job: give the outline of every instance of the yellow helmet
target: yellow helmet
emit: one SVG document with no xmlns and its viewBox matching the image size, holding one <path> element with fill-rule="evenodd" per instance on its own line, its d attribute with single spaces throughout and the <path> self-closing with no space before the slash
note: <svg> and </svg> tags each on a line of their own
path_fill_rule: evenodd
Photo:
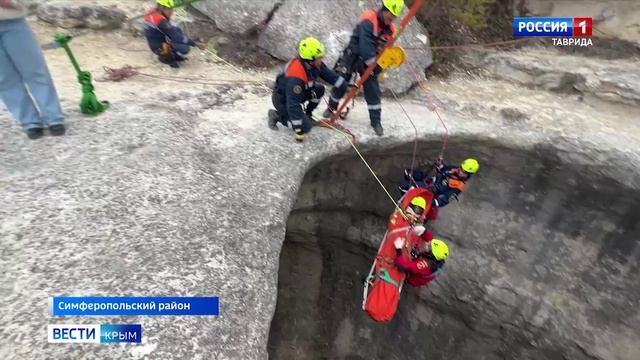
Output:
<svg viewBox="0 0 640 360">
<path fill-rule="evenodd" d="M 383 3 L 384 7 L 396 17 L 400 15 L 403 9 L 404 5 L 404 0 L 384 0 Z"/>
<path fill-rule="evenodd" d="M 465 172 L 473 174 L 476 173 L 479 169 L 479 165 L 478 161 L 472 158 L 468 158 L 462 162 L 460 166 Z"/>
<path fill-rule="evenodd" d="M 421 208 L 424 210 L 426 207 L 426 201 L 423 197 L 419 197 L 419 196 L 412 199 L 411 204 Z"/>
<path fill-rule="evenodd" d="M 299 49 L 299 55 L 302 59 L 307 60 L 313 60 L 324 57 L 324 46 L 320 41 L 312 37 L 308 37 L 300 41 L 298 51 Z"/>
<path fill-rule="evenodd" d="M 173 8 L 177 5 L 176 4 L 174 0 L 158 0 L 156 1 L 158 5 L 168 8 Z"/>
<path fill-rule="evenodd" d="M 431 240 L 431 252 L 437 261 L 438 260 L 445 260 L 448 256 L 448 254 L 449 250 L 447 244 L 443 241 L 435 238 Z"/>
</svg>

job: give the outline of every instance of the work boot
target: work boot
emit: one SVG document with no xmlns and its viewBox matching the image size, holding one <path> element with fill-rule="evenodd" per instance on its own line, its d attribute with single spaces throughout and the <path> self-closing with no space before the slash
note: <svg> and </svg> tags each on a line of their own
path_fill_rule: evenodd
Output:
<svg viewBox="0 0 640 360">
<path fill-rule="evenodd" d="M 268 110 L 268 127 L 273 130 L 278 130 L 277 123 L 279 119 L 279 115 L 277 111 L 272 109 Z"/>
<path fill-rule="evenodd" d="M 29 128 L 31 129 L 27 129 L 26 131 L 28 138 L 33 140 L 41 138 L 43 135 L 43 128 Z"/>
<path fill-rule="evenodd" d="M 320 122 L 315 119 L 311 113 L 305 113 L 309 120 L 312 126 L 313 127 L 320 126 L 321 124 Z"/>
<path fill-rule="evenodd" d="M 172 58 L 160 55 L 159 54 L 158 59 L 161 63 L 166 64 L 173 68 L 178 68 L 180 67 L 179 63 Z"/>
<path fill-rule="evenodd" d="M 62 124 L 55 124 L 57 125 L 53 125 L 49 126 L 49 130 L 52 136 L 61 136 L 65 134 L 66 130 L 65 126 Z"/>
<path fill-rule="evenodd" d="M 377 136 L 382 136 L 384 135 L 384 131 L 382 126 L 380 124 L 376 124 L 378 125 L 373 126 L 373 128 Z"/>
<path fill-rule="evenodd" d="M 330 119 L 333 115 L 335 111 L 335 110 L 332 109 L 328 107 L 323 113 L 323 118 Z"/>
</svg>

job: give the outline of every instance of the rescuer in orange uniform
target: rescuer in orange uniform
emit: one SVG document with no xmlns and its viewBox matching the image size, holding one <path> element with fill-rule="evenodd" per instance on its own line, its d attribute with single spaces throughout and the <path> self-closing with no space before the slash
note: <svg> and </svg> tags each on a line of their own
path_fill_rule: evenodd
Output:
<svg viewBox="0 0 640 360">
<path fill-rule="evenodd" d="M 383 5 L 378 11 L 368 10 L 363 13 L 351 36 L 349 44 L 333 69 L 349 81 L 355 73 L 363 73 L 367 67 L 375 62 L 378 55 L 382 50 L 395 31 L 393 20 L 400 15 L 404 6 L 404 0 L 384 0 Z M 381 123 L 381 93 L 378 81 L 378 76 L 383 70 L 378 64 L 373 73 L 366 80 L 363 85 L 365 98 L 368 108 L 371 125 L 378 136 L 382 136 L 384 132 Z M 328 107 L 322 115 L 326 118 L 330 118 L 337 109 L 341 98 L 345 95 L 346 89 L 337 88 L 333 87 Z"/>
<path fill-rule="evenodd" d="M 196 46 L 201 49 L 205 49 L 205 44 L 200 41 L 195 41 L 186 36 L 183 31 L 179 27 L 172 25 L 170 20 L 173 13 L 173 9 L 176 5 L 175 0 L 156 0 L 157 5 L 148 7 L 144 14 L 145 26 L 144 33 L 151 51 L 158 56 L 159 61 L 174 67 L 179 67 L 179 62 L 184 61 L 192 46 Z"/>
<path fill-rule="evenodd" d="M 298 56 L 289 61 L 283 70 L 277 76 L 272 95 L 272 101 L 276 110 L 271 109 L 268 113 L 268 126 L 273 130 L 278 130 L 277 123 L 280 123 L 286 127 L 290 124 L 294 131 L 296 141 L 300 142 L 304 141 L 304 134 L 310 131 L 312 127 L 312 112 L 318 105 L 324 95 L 325 89 L 323 85 L 316 83 L 316 79 L 320 78 L 338 89 L 346 89 L 346 83 L 344 79 L 325 65 L 322 60 L 324 56 L 324 47 L 320 41 L 312 37 L 308 37 L 299 42 Z"/>
</svg>

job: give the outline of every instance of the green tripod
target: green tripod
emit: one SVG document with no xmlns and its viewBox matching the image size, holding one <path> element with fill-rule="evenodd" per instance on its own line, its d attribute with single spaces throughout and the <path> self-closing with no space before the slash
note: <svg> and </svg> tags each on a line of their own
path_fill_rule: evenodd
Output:
<svg viewBox="0 0 640 360">
<path fill-rule="evenodd" d="M 71 40 L 71 36 L 62 34 L 56 34 L 53 39 L 65 50 L 78 74 L 78 81 L 81 85 L 83 94 L 80 103 L 81 113 L 93 115 L 101 113 L 109 107 L 109 102 L 105 101 L 98 101 L 94 92 L 94 87 L 92 84 L 92 78 L 90 72 L 81 70 L 68 44 Z"/>
</svg>

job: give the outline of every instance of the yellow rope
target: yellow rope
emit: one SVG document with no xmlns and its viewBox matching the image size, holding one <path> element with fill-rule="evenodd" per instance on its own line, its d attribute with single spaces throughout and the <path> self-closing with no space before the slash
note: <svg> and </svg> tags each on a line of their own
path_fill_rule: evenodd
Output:
<svg viewBox="0 0 640 360">
<path fill-rule="evenodd" d="M 403 210 L 402 210 L 378 177 L 375 172 L 358 149 L 352 140 L 350 139 L 348 134 L 337 128 L 331 125 L 329 122 L 325 121 L 324 124 L 330 128 L 338 132 L 344 136 L 348 139 L 350 144 L 362 161 L 384 191 L 394 205 L 394 207 L 398 210 L 405 220 L 408 220 L 408 217 L 405 215 Z"/>
<path fill-rule="evenodd" d="M 350 136 L 350 135 L 335 127 L 330 124 L 329 122 L 325 121 L 324 124 L 330 128 L 338 132 L 348 139 L 350 144 L 357 154 L 368 170 L 376 180 L 385 193 L 394 205 L 394 207 L 398 210 L 405 220 L 408 220 L 408 218 L 404 212 L 399 206 L 398 204 L 391 195 L 364 157 L 355 145 Z M 214 52 L 209 49 L 206 49 L 205 52 L 213 57 L 217 60 L 223 63 L 239 73 L 246 76 L 249 75 L 244 71 L 222 58 Z M 262 83 L 257 84 L 268 90 L 272 90 Z"/>
</svg>

